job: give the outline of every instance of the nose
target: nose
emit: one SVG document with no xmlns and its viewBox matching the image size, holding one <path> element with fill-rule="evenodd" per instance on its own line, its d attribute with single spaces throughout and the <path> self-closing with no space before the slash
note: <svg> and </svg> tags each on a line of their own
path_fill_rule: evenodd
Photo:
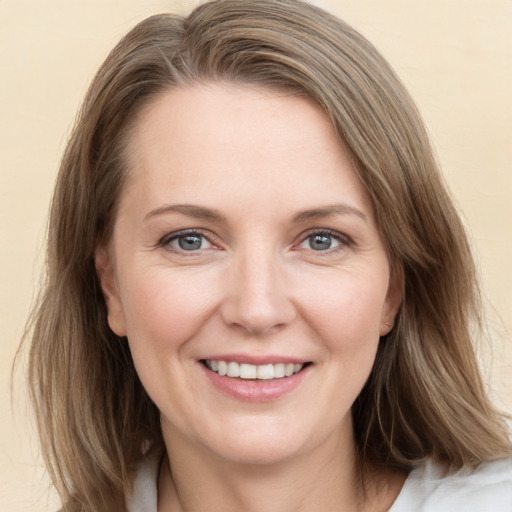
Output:
<svg viewBox="0 0 512 512">
<path fill-rule="evenodd" d="M 296 315 L 295 308 L 289 294 L 290 290 L 286 283 L 286 278 L 282 263 L 277 256 L 272 256 L 270 251 L 260 250 L 248 251 L 234 260 L 228 271 L 224 298 L 221 308 L 221 312 L 224 322 L 231 327 L 238 329 L 255 336 L 266 335 L 281 329 L 290 323 Z"/>
</svg>

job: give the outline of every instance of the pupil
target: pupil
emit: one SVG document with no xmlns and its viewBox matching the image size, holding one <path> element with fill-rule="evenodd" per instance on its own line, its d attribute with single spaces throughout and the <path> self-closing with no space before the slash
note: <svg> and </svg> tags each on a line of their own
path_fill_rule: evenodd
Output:
<svg viewBox="0 0 512 512">
<path fill-rule="evenodd" d="M 200 249 L 201 245 L 201 238 L 195 235 L 188 235 L 179 238 L 178 242 L 181 249 L 188 251 Z"/>
<path fill-rule="evenodd" d="M 314 235 L 310 238 L 310 242 L 312 249 L 317 250 L 326 250 L 330 248 L 332 243 L 331 238 L 330 236 L 322 235 Z"/>
</svg>

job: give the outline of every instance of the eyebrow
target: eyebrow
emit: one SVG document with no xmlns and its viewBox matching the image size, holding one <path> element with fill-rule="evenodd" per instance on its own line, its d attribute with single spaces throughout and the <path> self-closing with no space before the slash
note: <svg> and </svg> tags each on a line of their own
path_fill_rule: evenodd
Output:
<svg viewBox="0 0 512 512">
<path fill-rule="evenodd" d="M 149 220 L 153 217 L 170 213 L 179 213 L 183 215 L 197 219 L 207 220 L 219 222 L 225 222 L 226 220 L 224 216 L 218 211 L 208 208 L 195 205 L 183 204 L 167 204 L 150 211 L 144 218 L 145 221 Z"/>
<path fill-rule="evenodd" d="M 143 219 L 147 221 L 156 216 L 172 213 L 178 213 L 196 219 L 209 220 L 213 222 L 225 222 L 226 218 L 221 213 L 216 210 L 200 206 L 188 204 L 170 204 L 161 206 L 150 211 Z M 302 211 L 294 215 L 292 221 L 295 223 L 301 223 L 309 220 L 329 217 L 335 215 L 355 215 L 368 223 L 367 216 L 360 210 L 352 206 L 345 203 L 341 203 Z"/>
<path fill-rule="evenodd" d="M 340 203 L 302 211 L 296 214 L 293 218 L 293 223 L 301 223 L 309 220 L 328 217 L 335 215 L 355 215 L 368 223 L 368 217 L 360 210 L 352 206 L 345 203 Z"/>
</svg>

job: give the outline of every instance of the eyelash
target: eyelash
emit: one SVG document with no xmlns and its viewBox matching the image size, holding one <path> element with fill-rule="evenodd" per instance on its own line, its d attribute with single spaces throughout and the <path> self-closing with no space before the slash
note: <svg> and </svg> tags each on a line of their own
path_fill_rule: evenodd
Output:
<svg viewBox="0 0 512 512">
<path fill-rule="evenodd" d="M 298 242 L 294 244 L 294 247 L 299 246 L 314 236 L 325 236 L 333 239 L 337 241 L 340 245 L 335 247 L 317 251 L 313 249 L 308 249 L 314 253 L 318 253 L 329 254 L 345 248 L 350 247 L 353 243 L 352 239 L 346 235 L 339 232 L 328 229 L 314 229 L 300 235 Z M 186 254 L 193 255 L 206 249 L 188 251 L 184 249 L 178 249 L 171 246 L 171 242 L 175 241 L 182 237 L 193 236 L 204 239 L 215 248 L 216 246 L 209 237 L 205 235 L 203 231 L 195 229 L 189 229 L 168 234 L 161 238 L 157 245 L 181 254 Z"/>
<path fill-rule="evenodd" d="M 197 254 L 197 253 L 202 251 L 201 249 L 194 251 L 189 251 L 182 249 L 175 248 L 171 246 L 171 242 L 183 237 L 190 236 L 195 236 L 205 240 L 213 246 L 215 245 L 201 230 L 193 229 L 189 229 L 176 232 L 174 232 L 164 236 L 158 243 L 158 247 L 162 247 L 171 250 L 180 254 L 185 254 L 190 253 L 189 255 Z"/>
<path fill-rule="evenodd" d="M 309 249 L 314 253 L 330 254 L 340 250 L 342 250 L 353 245 L 353 240 L 345 234 L 333 230 L 327 229 L 314 229 L 300 235 L 299 242 L 295 245 L 300 245 L 302 244 L 312 237 L 317 236 L 325 236 L 335 240 L 340 244 L 336 247 L 323 250 L 316 251 L 313 249 Z"/>
</svg>

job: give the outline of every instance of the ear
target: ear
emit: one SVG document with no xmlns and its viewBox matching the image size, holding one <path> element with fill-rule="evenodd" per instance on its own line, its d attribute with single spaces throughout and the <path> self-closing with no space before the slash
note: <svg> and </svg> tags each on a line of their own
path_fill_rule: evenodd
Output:
<svg viewBox="0 0 512 512">
<path fill-rule="evenodd" d="M 393 327 L 396 316 L 402 301 L 404 288 L 404 275 L 402 267 L 397 265 L 393 265 L 390 272 L 390 276 L 386 298 L 382 312 L 381 321 L 379 332 L 380 336 L 383 336 L 389 333 Z"/>
<path fill-rule="evenodd" d="M 123 309 L 115 277 L 114 269 L 111 263 L 111 259 L 107 249 L 104 247 L 98 247 L 95 252 L 95 264 L 96 270 L 103 294 L 107 309 L 107 315 L 108 323 L 112 331 L 119 336 L 126 336 L 126 323 Z"/>
</svg>

